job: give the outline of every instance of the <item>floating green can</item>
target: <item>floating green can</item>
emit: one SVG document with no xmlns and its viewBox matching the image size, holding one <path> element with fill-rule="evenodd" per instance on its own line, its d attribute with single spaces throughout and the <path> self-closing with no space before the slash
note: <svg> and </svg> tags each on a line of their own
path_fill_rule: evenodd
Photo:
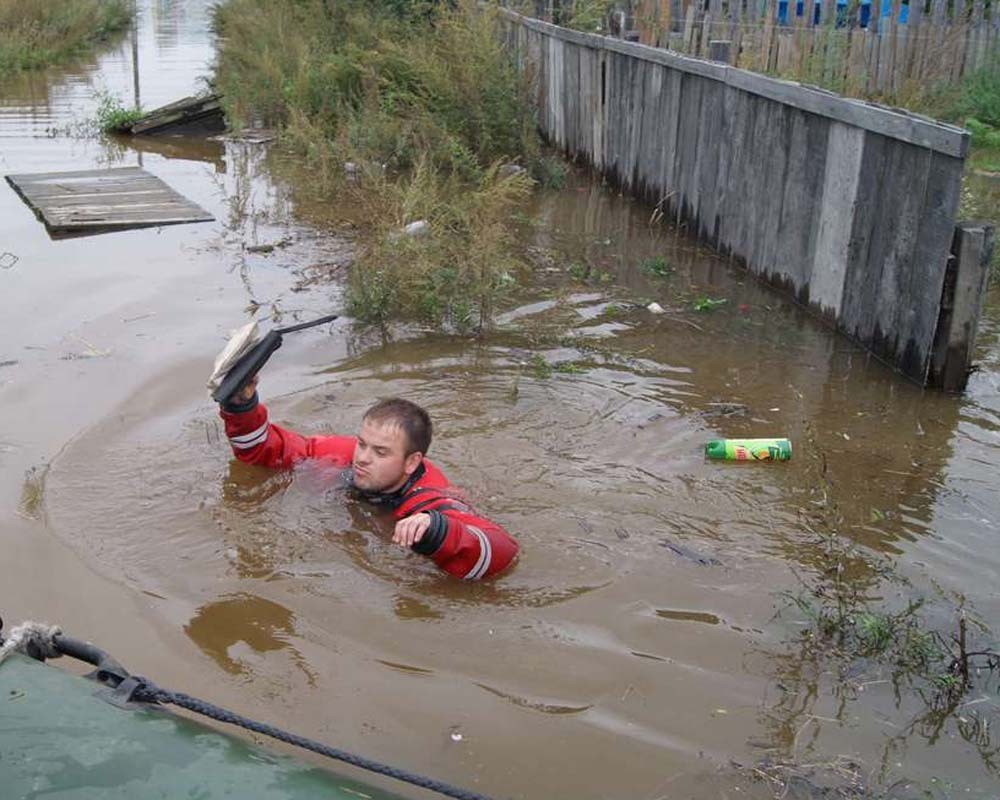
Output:
<svg viewBox="0 0 1000 800">
<path fill-rule="evenodd" d="M 786 438 L 764 438 L 760 439 L 723 439 L 709 441 L 705 446 L 705 455 L 711 459 L 743 461 L 788 461 L 791 457 L 792 450 L 790 440 Z"/>
</svg>

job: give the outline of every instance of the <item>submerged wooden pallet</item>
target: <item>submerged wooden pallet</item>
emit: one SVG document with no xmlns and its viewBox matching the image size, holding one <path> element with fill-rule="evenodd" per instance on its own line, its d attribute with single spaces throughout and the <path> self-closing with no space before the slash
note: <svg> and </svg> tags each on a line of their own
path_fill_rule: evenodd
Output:
<svg viewBox="0 0 1000 800">
<path fill-rule="evenodd" d="M 115 169 L 9 175 L 5 178 L 46 226 L 52 238 L 64 238 L 137 228 L 211 221 L 215 218 L 196 204 L 180 195 L 158 178 L 137 167 Z"/>
<path fill-rule="evenodd" d="M 200 97 L 187 97 L 152 111 L 130 125 L 127 131 L 135 135 L 155 136 L 165 134 L 195 134 L 218 133 L 225 130 L 225 121 L 219 94 Z"/>
</svg>

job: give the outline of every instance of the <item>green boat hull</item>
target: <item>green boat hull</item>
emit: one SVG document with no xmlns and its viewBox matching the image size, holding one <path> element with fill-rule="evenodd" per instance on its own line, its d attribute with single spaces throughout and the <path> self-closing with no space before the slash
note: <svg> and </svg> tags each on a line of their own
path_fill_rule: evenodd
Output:
<svg viewBox="0 0 1000 800">
<path fill-rule="evenodd" d="M 400 800 L 398 796 L 271 753 L 156 707 L 117 708 L 94 695 L 100 685 L 17 654 L 0 664 L 0 795 L 6 800 L 44 798 L 48 800 L 180 800 L 215 800 L 222 798 L 245 800 L 296 800 L 300 798 L 340 800 Z"/>
</svg>

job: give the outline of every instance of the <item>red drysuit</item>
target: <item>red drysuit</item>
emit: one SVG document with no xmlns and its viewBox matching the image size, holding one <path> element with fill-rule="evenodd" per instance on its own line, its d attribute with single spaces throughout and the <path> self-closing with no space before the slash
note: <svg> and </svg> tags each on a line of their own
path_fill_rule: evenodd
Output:
<svg viewBox="0 0 1000 800">
<path fill-rule="evenodd" d="M 419 468 L 399 491 L 392 493 L 361 493 L 364 499 L 391 510 L 396 520 L 418 513 L 428 513 L 432 523 L 419 542 L 413 544 L 412 549 L 431 558 L 441 568 L 455 577 L 474 580 L 493 575 L 505 569 L 517 555 L 518 544 L 502 527 L 479 515 L 457 497 L 442 472 L 425 458 Z M 320 459 L 342 468 L 351 467 L 356 441 L 352 436 L 304 436 L 270 423 L 266 408 L 254 400 L 236 410 L 221 410 L 221 414 L 234 454 L 242 462 L 273 468 L 286 468 L 303 459 Z"/>
</svg>

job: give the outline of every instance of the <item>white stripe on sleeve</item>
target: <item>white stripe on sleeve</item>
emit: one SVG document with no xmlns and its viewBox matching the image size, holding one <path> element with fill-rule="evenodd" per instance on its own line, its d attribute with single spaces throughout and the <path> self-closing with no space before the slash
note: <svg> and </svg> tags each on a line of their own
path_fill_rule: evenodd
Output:
<svg viewBox="0 0 1000 800">
<path fill-rule="evenodd" d="M 487 536 L 478 528 L 471 525 L 467 525 L 468 530 L 475 535 L 479 542 L 480 548 L 480 553 L 479 558 L 475 566 L 464 576 L 463 580 L 475 580 L 479 579 L 487 572 L 491 562 L 491 545 Z"/>
<path fill-rule="evenodd" d="M 265 441 L 268 434 L 269 424 L 266 420 L 263 425 L 250 433 L 237 436 L 229 437 L 230 442 L 235 449 L 250 449 Z"/>
</svg>

